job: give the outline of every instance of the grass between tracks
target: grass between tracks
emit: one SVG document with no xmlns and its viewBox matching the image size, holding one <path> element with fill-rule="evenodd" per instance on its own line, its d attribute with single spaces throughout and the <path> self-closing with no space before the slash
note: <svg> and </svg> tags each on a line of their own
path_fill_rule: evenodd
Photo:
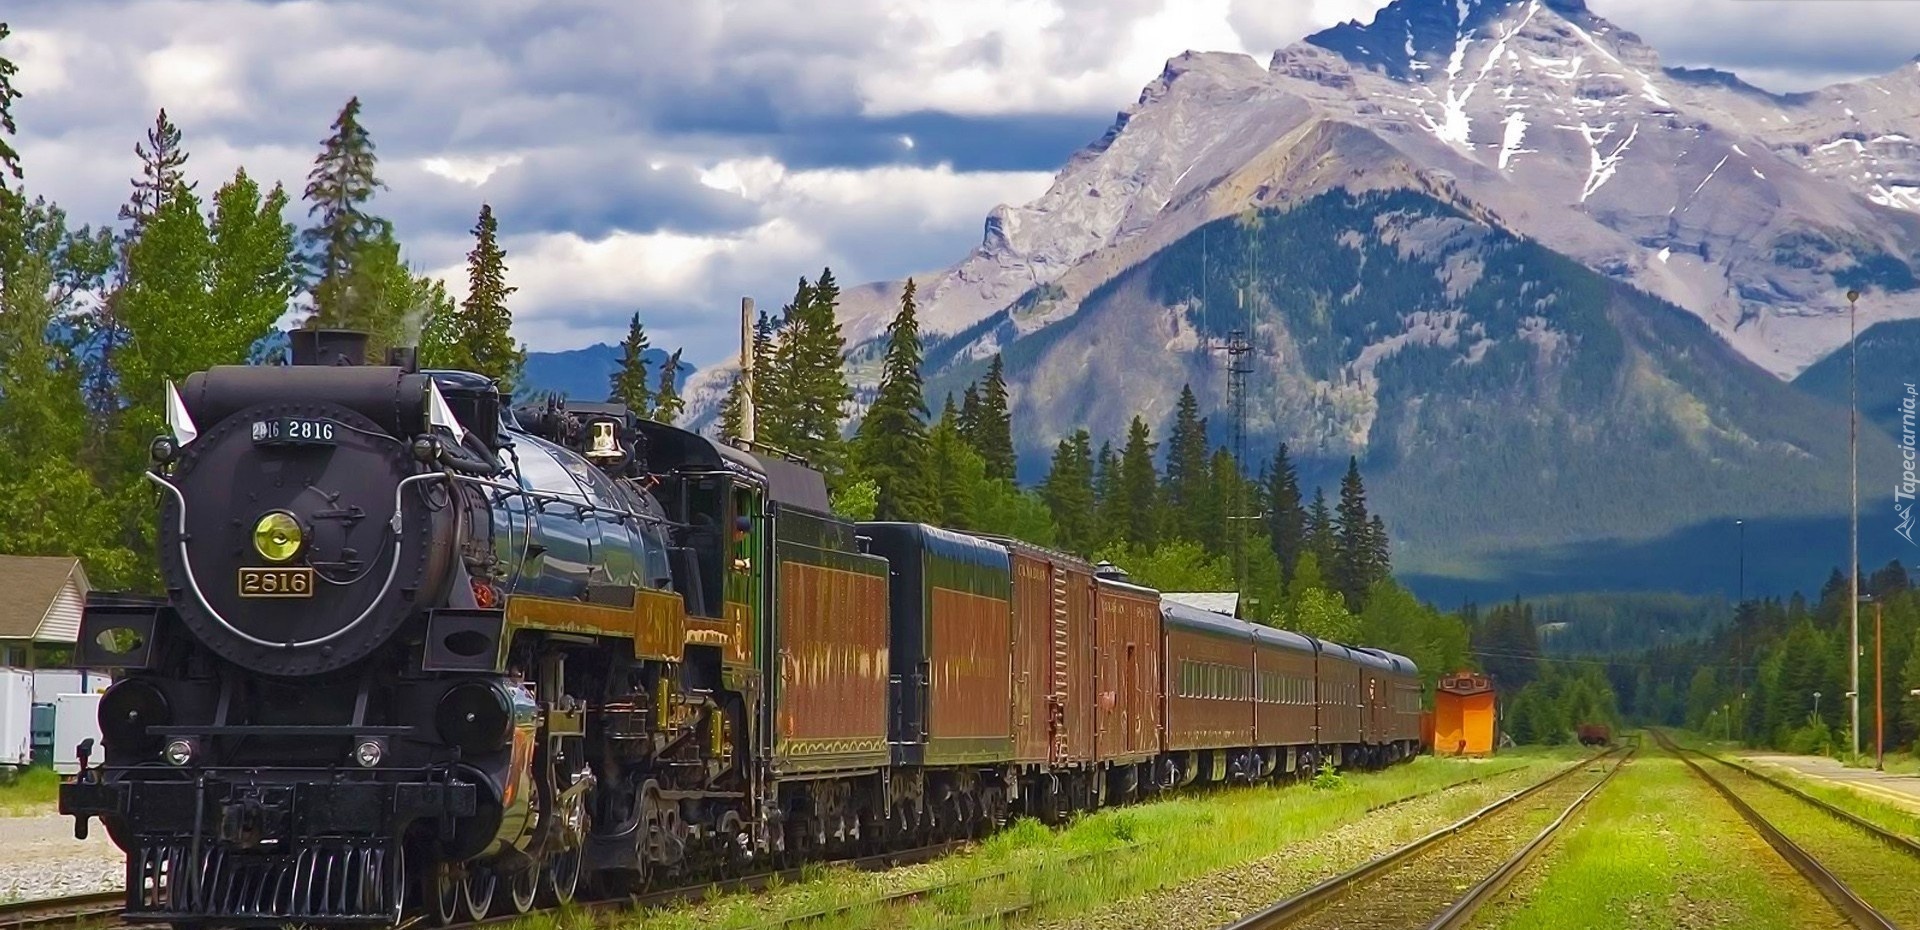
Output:
<svg viewBox="0 0 1920 930">
<path fill-rule="evenodd" d="M 1748 930 L 1838 930 L 1846 925 L 1832 907 L 1759 837 L 1730 805 L 1675 758 L 1650 746 L 1587 806 L 1548 852 L 1482 913 L 1474 926 L 1504 930 L 1653 930 L 1721 927 Z"/>
<path fill-rule="evenodd" d="M 1029 901 L 1045 901 L 1043 913 L 1066 912 L 1168 886 L 1277 851 L 1363 815 L 1370 808 L 1491 773 L 1534 767 L 1544 774 L 1580 754 L 1563 751 L 1516 753 L 1479 761 L 1421 758 L 1392 770 L 1349 778 L 1341 788 L 1319 791 L 1306 783 L 1223 790 L 1086 815 L 1060 831 L 1024 820 L 968 850 L 930 863 L 875 874 L 820 867 L 801 882 L 760 894 L 720 896 L 691 907 L 639 915 L 618 915 L 605 919 L 614 926 L 644 926 L 649 930 L 746 930 L 915 889 L 937 889 L 904 907 L 869 906 L 805 924 L 814 930 L 860 930 L 872 927 L 922 928 L 995 925 L 980 918 Z M 547 930 L 548 918 L 528 930 Z"/>
<path fill-rule="evenodd" d="M 0 816 L 22 816 L 49 813 L 56 808 L 60 778 L 50 767 L 34 766 L 16 775 L 10 780 L 0 784 Z"/>
<path fill-rule="evenodd" d="M 1739 747 L 1729 743 L 1691 739 L 1675 733 L 1676 740 L 1682 745 L 1715 754 L 1799 788 L 1809 794 L 1893 832 L 1920 841 L 1920 814 L 1831 781 L 1804 775 L 1782 766 L 1765 765 L 1738 758 Z M 1731 770 L 1716 763 L 1712 766 L 1716 773 L 1733 774 Z"/>
</svg>

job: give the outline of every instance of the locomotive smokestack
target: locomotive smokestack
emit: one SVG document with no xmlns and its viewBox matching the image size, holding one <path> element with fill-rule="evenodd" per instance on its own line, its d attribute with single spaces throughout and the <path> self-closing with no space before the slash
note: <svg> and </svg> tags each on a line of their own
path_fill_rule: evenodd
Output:
<svg viewBox="0 0 1920 930">
<path fill-rule="evenodd" d="M 369 336 L 366 332 L 326 329 L 296 329 L 290 333 L 292 364 L 314 366 L 362 366 L 366 364 L 366 355 Z"/>
</svg>

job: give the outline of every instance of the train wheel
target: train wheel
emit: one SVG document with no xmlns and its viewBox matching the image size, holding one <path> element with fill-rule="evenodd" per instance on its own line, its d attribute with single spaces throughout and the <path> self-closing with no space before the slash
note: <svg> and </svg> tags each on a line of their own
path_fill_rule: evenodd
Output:
<svg viewBox="0 0 1920 930">
<path fill-rule="evenodd" d="M 575 800 L 562 814 L 564 842 L 562 848 L 547 855 L 540 871 L 542 896 L 548 904 L 568 904 L 574 899 L 581 875 L 585 837 L 587 833 L 587 815 L 583 801 Z"/>
<path fill-rule="evenodd" d="M 536 863 L 510 877 L 507 881 L 508 901 L 515 915 L 524 915 L 532 910 L 542 885 L 542 868 Z"/>
<path fill-rule="evenodd" d="M 451 865 L 447 863 L 436 863 L 422 868 L 422 897 L 427 909 L 427 915 L 431 925 L 443 927 L 457 922 L 461 916 L 461 900 L 463 883 L 457 876 Z"/>
<path fill-rule="evenodd" d="M 490 869 L 470 868 L 465 877 L 459 884 L 461 912 L 468 920 L 479 921 L 488 916 L 498 884 L 497 874 Z"/>
</svg>

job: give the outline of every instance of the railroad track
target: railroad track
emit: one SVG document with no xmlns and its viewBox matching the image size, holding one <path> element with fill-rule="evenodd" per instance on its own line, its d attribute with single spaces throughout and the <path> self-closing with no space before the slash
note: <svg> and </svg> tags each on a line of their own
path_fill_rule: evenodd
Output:
<svg viewBox="0 0 1920 930">
<path fill-rule="evenodd" d="M 667 908 L 700 900 L 712 894 L 755 893 L 774 885 L 800 881 L 809 869 L 832 865 L 871 872 L 927 862 L 964 847 L 969 841 L 955 841 L 904 851 L 829 861 L 781 870 L 763 872 L 619 898 L 580 900 L 574 906 L 591 911 L 640 910 Z M 0 930 L 37 930 L 87 922 L 90 926 L 119 925 L 123 892 L 114 891 L 0 904 Z M 980 886 L 1025 875 L 1039 868 L 1081 867 L 1113 854 L 1136 850 L 1147 844 L 1134 844 L 1019 869 L 1011 869 L 944 884 L 901 891 L 763 924 L 763 928 L 793 927 L 861 909 L 882 909 L 903 906 L 945 890 Z M 985 925 L 1015 919 L 1038 908 L 1045 901 L 1029 899 L 1005 904 L 988 911 L 955 919 L 953 926 Z M 1480 774 L 1369 807 L 1369 813 L 1411 803 L 1441 792 L 1458 789 L 1517 771 L 1517 766 Z M 504 926 L 524 915 L 503 915 L 454 925 L 449 930 Z M 419 930 L 425 922 L 417 915 L 402 923 L 403 930 Z"/>
<path fill-rule="evenodd" d="M 0 904 L 0 930 L 32 930 L 80 923 L 117 922 L 122 909 L 123 891 L 115 890 L 108 892 L 102 892 L 42 899 L 33 899 Z"/>
<path fill-rule="evenodd" d="M 1711 754 L 1679 747 L 1665 734 L 1655 729 L 1654 738 L 1667 750 L 1713 787 L 1780 854 L 1854 926 L 1866 930 L 1900 930 L 1900 926 L 1855 891 L 1852 885 L 1820 858 L 1796 842 L 1725 781 L 1698 763 L 1692 756 L 1703 756 L 1741 774 L 1756 784 L 1771 787 L 1784 796 L 1794 798 L 1920 864 L 1920 842 L 1881 827 L 1776 778 Z M 1877 874 L 1870 879 L 1883 880 Z M 1911 884 L 1902 891 L 1911 892 Z"/>
<path fill-rule="evenodd" d="M 1550 777 L 1496 801 L 1453 824 L 1231 924 L 1222 930 L 1279 930 L 1283 928 L 1339 927 L 1447 930 L 1464 926 L 1476 911 L 1541 852 L 1563 825 L 1623 767 L 1636 751 L 1613 748 L 1562 769 Z M 1526 814 L 1556 809 L 1559 815 L 1528 838 Z M 1477 840 L 1502 837 L 1521 846 L 1503 858 L 1490 846 L 1475 846 Z M 1478 882 L 1461 893 L 1456 881 L 1464 874 L 1482 875 Z M 1594 777 L 1596 764 L 1618 753 L 1618 758 Z"/>
</svg>

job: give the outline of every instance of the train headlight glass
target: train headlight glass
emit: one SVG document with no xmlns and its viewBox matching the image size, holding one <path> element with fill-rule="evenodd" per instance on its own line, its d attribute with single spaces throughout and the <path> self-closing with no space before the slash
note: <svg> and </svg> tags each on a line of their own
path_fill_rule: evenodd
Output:
<svg viewBox="0 0 1920 930">
<path fill-rule="evenodd" d="M 262 557 L 272 562 L 285 562 L 293 558 L 299 551 L 303 542 L 303 532 L 297 519 L 285 511 L 272 511 L 262 516 L 254 528 L 253 541 L 256 549 Z"/>
<path fill-rule="evenodd" d="M 184 766 L 191 762 L 194 754 L 192 742 L 182 739 L 176 739 L 169 742 L 162 753 L 165 761 L 174 766 Z"/>
<path fill-rule="evenodd" d="M 379 764 L 384 754 L 384 748 L 378 740 L 366 740 L 359 743 L 354 750 L 353 757 L 355 763 L 364 768 L 372 768 Z"/>
</svg>

